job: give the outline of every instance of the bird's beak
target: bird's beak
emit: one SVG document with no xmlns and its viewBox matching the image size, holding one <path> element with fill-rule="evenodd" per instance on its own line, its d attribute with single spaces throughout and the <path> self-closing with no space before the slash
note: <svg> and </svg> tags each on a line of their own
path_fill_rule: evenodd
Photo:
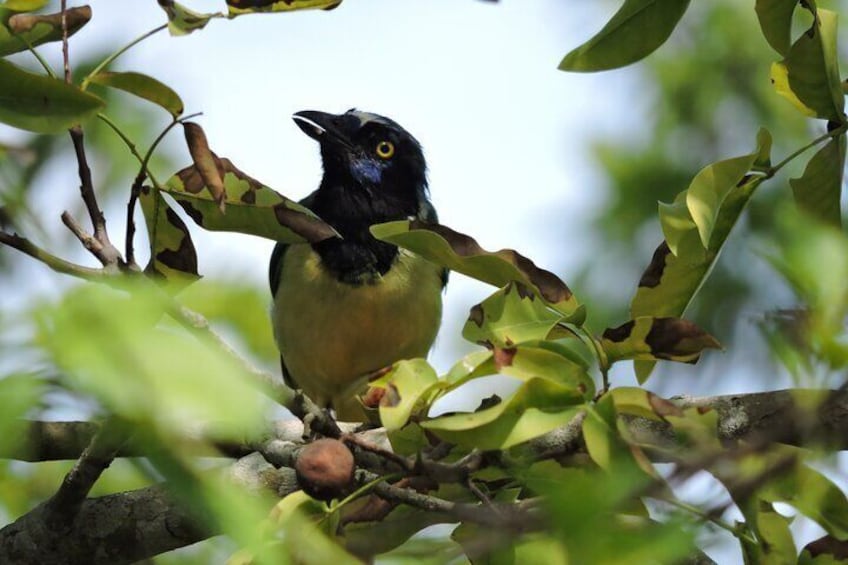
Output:
<svg viewBox="0 0 848 565">
<path fill-rule="evenodd" d="M 348 138 L 339 128 L 337 124 L 339 116 L 333 114 L 317 111 L 309 110 L 305 110 L 293 114 L 292 117 L 296 124 L 303 132 L 323 145 L 328 143 L 334 145 L 340 145 L 348 148 L 351 144 Z"/>
</svg>

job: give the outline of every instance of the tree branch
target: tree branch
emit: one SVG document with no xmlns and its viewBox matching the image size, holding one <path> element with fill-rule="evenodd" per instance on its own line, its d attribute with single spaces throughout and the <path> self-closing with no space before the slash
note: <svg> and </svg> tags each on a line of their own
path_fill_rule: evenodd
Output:
<svg viewBox="0 0 848 565">
<path fill-rule="evenodd" d="M 69 262 L 47 252 L 34 244 L 29 240 L 16 234 L 12 234 L 0 231 L 0 243 L 4 244 L 18 250 L 43 263 L 54 271 L 87 280 L 95 281 L 99 280 L 102 281 L 113 276 L 112 273 L 99 269 L 86 267 Z"/>
<path fill-rule="evenodd" d="M 203 540 L 219 532 L 199 526 L 202 522 L 194 517 L 169 492 L 167 483 L 138 490 L 85 500 L 69 530 L 60 534 L 46 526 L 44 503 L 0 530 L 0 562 L 22 565 L 117 565 L 134 562 Z M 254 491 L 259 486 L 281 497 L 297 490 L 297 483 L 292 469 L 275 469 L 255 453 L 238 461 L 228 468 L 227 475 L 234 484 L 245 487 L 246 492 Z"/>
</svg>

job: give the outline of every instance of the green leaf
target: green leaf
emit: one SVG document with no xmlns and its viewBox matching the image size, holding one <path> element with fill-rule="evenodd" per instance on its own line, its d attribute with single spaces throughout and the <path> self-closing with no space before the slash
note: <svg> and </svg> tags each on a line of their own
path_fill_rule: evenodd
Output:
<svg viewBox="0 0 848 565">
<path fill-rule="evenodd" d="M 844 133 L 833 139 L 813 156 L 807 164 L 801 177 L 789 180 L 795 200 L 799 207 L 825 223 L 841 228 L 841 191 L 845 164 L 846 146 L 846 137 Z"/>
<path fill-rule="evenodd" d="M 580 305 L 566 284 L 551 272 L 538 268 L 532 261 L 510 249 L 491 252 L 482 249 L 473 238 L 442 225 L 413 220 L 389 222 L 371 227 L 371 233 L 378 239 L 389 242 L 412 251 L 439 265 L 498 287 L 503 287 L 510 282 L 517 281 L 531 289 L 557 311 L 565 316 L 567 322 L 581 325 L 585 318 L 585 308 Z"/>
<path fill-rule="evenodd" d="M 686 203 L 686 191 L 679 193 L 672 204 L 660 202 L 658 206 L 658 213 L 662 230 L 667 244 L 672 253 L 677 256 L 687 257 L 691 261 L 703 260 L 704 254 L 704 249 L 694 221 Z"/>
<path fill-rule="evenodd" d="M 674 318 L 639 317 L 614 328 L 605 329 L 600 343 L 610 362 L 628 359 L 645 361 L 660 360 L 668 360 L 689 363 L 695 363 L 705 349 L 721 349 L 720 344 L 715 338 L 690 321 Z"/>
<path fill-rule="evenodd" d="M 0 60 L 0 121 L 14 127 L 39 133 L 59 133 L 75 125 L 94 117 L 104 106 L 104 102 L 100 99 L 60 80 L 27 72 L 4 60 Z"/>
<path fill-rule="evenodd" d="M 446 441 L 465 447 L 486 450 L 503 450 L 542 435 L 571 421 L 582 408 L 583 397 L 571 387 L 565 386 L 546 378 L 532 378 L 527 380 L 508 398 L 491 407 L 472 413 L 462 413 L 439 417 L 421 423 L 422 427 Z"/>
<path fill-rule="evenodd" d="M 71 291 L 57 304 L 47 304 L 37 312 L 40 344 L 65 373 L 73 388 L 87 393 L 113 413 L 166 437 L 201 424 L 209 425 L 212 433 L 231 438 L 258 431 L 262 425 L 264 399 L 246 374 L 243 365 L 227 354 L 173 328 L 156 327 L 168 306 L 169 299 L 147 281 L 139 281 L 139 285 L 129 287 L 129 294 L 98 286 L 84 286 Z"/>
<path fill-rule="evenodd" d="M 449 371 L 444 375 L 443 380 L 453 388 L 460 386 L 466 382 L 475 378 L 494 374 L 498 371 L 495 365 L 492 351 L 476 351 L 467 355 L 453 365 Z"/>
<path fill-rule="evenodd" d="M 557 326 L 563 317 L 549 309 L 537 296 L 520 283 L 511 282 L 481 303 L 472 307 L 469 317 L 462 331 L 463 337 L 472 342 L 490 347 L 510 347 L 528 341 L 546 339 Z"/>
<path fill-rule="evenodd" d="M 689 5 L 689 0 L 626 0 L 606 25 L 592 38 L 566 55 L 559 66 L 559 70 L 586 72 L 612 69 L 628 65 L 645 57 L 662 45 L 669 37 Z"/>
<path fill-rule="evenodd" d="M 385 387 L 386 391 L 380 402 L 379 411 L 381 424 L 388 430 L 397 430 L 401 428 L 409 421 L 411 416 L 423 410 L 425 416 L 429 405 L 429 397 L 434 390 L 439 388 L 441 384 L 435 371 L 424 359 L 420 359 L 397 361 L 388 374 L 370 384 L 371 387 Z"/>
<path fill-rule="evenodd" d="M 187 227 L 183 221 L 168 204 L 159 192 L 145 185 L 139 193 L 139 201 L 143 211 L 151 245 L 151 257 L 145 271 L 162 277 L 170 283 L 169 287 L 176 292 L 200 278 L 198 271 L 197 255 Z"/>
<path fill-rule="evenodd" d="M 677 254 L 672 252 L 669 242 L 665 241 L 658 247 L 639 282 L 636 293 L 631 303 L 631 315 L 633 319 L 644 316 L 665 317 L 681 317 L 708 275 L 724 243 L 757 186 L 763 181 L 764 176 L 745 176 L 723 195 L 713 195 L 711 200 L 717 204 L 717 208 L 706 205 L 700 211 L 704 234 L 709 236 L 709 245 L 704 249 L 700 233 L 693 218 L 688 230 L 682 221 L 675 226 Z M 758 135 L 758 147 L 756 151 L 740 159 L 750 159 L 752 164 L 760 165 L 768 161 L 768 152 L 772 139 L 766 130 L 761 130 Z M 654 365 L 653 361 L 636 361 L 634 365 L 639 382 L 643 383 L 649 377 Z M 674 206 L 677 211 L 684 197 L 678 194 Z M 698 206 L 709 199 L 703 196 L 692 201 Z M 733 168 L 735 159 L 731 159 L 728 167 Z M 699 185 L 699 190 L 704 190 L 705 186 Z M 697 246 L 692 239 L 698 240 Z"/>
<path fill-rule="evenodd" d="M 791 519 L 785 517 L 776 512 L 771 504 L 762 501 L 755 498 L 749 502 L 739 505 L 746 519 L 748 526 L 756 533 L 758 544 L 753 544 L 744 537 L 740 538 L 747 563 L 754 563 L 764 565 L 780 565 L 794 562 L 797 552 L 790 528 Z"/>
<path fill-rule="evenodd" d="M 204 28 L 211 19 L 223 15 L 218 13 L 202 13 L 191 10 L 176 2 L 170 0 L 166 2 L 159 2 L 160 7 L 166 12 L 168 19 L 168 25 L 169 33 L 173 36 L 187 35 L 197 30 Z"/>
<path fill-rule="evenodd" d="M 32 374 L 17 374 L 0 378 L 0 406 L 4 407 L 0 415 L 0 453 L 5 455 L 19 453 L 18 449 L 25 444 L 28 425 L 25 417 L 33 408 L 37 408 L 46 391 L 43 381 Z"/>
<path fill-rule="evenodd" d="M 32 14 L 14 14 L 0 26 L 0 57 L 25 50 L 48 42 L 61 41 L 63 34 L 61 13 L 40 15 Z M 88 5 L 79 7 L 69 8 L 66 12 L 67 32 L 69 37 L 81 29 L 91 18 L 91 9 Z M 0 7 L 8 9 L 7 4 Z"/>
<path fill-rule="evenodd" d="M 617 413 L 640 417 L 660 421 L 671 415 L 683 415 L 682 410 L 671 402 L 658 396 L 651 392 L 637 387 L 618 387 L 608 391 L 607 395 L 611 398 Z"/>
<path fill-rule="evenodd" d="M 728 196 L 737 186 L 759 157 L 761 151 L 759 146 L 753 153 L 739 157 L 718 162 L 707 166 L 698 173 L 686 191 L 686 204 L 694 222 L 697 226 L 703 248 L 708 248 L 713 231 L 725 200 Z M 769 135 L 768 140 L 769 146 L 771 141 Z"/>
<path fill-rule="evenodd" d="M 790 49 L 791 38 L 792 17 L 799 0 L 756 0 L 755 9 L 763 35 L 771 46 L 780 54 L 785 56 Z"/>
<path fill-rule="evenodd" d="M 567 352 L 555 347 L 547 347 L 531 342 L 495 354 L 495 363 L 500 373 L 526 381 L 538 378 L 543 378 L 570 387 L 581 400 L 590 400 L 594 395 L 594 384 L 584 365 L 574 361 L 572 352 Z"/>
<path fill-rule="evenodd" d="M 807 108 L 814 113 L 816 117 L 842 123 L 844 119 L 844 96 L 838 70 L 837 35 L 837 15 L 829 10 L 817 9 L 817 15 L 811 28 L 799 37 L 791 47 L 781 65 L 785 68 L 786 82 L 782 79 L 783 69 L 778 65 L 772 67 L 772 76 L 777 92 L 786 97 L 797 106 L 800 101 L 802 112 L 807 113 L 803 108 Z"/>
<path fill-rule="evenodd" d="M 224 189 L 222 203 L 226 205 L 225 214 L 194 164 L 182 170 L 168 180 L 163 190 L 172 196 L 198 225 L 206 229 L 216 231 L 234 231 L 289 243 L 314 242 L 337 236 L 335 230 L 306 208 L 288 199 L 237 169 L 228 159 L 212 155 L 213 160 Z"/>
<path fill-rule="evenodd" d="M 6 0 L 0 5 L 0 9 L 2 9 L 17 12 L 27 12 L 36 11 L 42 8 L 48 4 L 50 0 Z"/>
<path fill-rule="evenodd" d="M 94 83 L 119 89 L 149 101 L 162 107 L 175 118 L 182 114 L 184 108 L 183 103 L 178 94 L 165 84 L 147 75 L 135 72 L 108 72 L 104 71 L 92 76 L 90 80 Z"/>
<path fill-rule="evenodd" d="M 227 3 L 230 15 L 238 15 L 248 13 L 275 12 L 283 12 L 313 9 L 331 10 L 339 6 L 343 0 L 227 0 Z"/>
</svg>

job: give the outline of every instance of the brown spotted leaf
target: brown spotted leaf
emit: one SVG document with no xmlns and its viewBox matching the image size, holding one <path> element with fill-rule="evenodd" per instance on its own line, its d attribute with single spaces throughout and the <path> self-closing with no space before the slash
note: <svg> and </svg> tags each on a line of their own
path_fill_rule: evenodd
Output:
<svg viewBox="0 0 848 565">
<path fill-rule="evenodd" d="M 230 15 L 236 15 L 248 13 L 271 12 L 282 12 L 313 9 L 331 10 L 339 6 L 343 0 L 227 0 L 227 3 Z"/>
<path fill-rule="evenodd" d="M 392 393 L 383 395 L 379 406 L 380 420 L 383 426 L 388 430 L 397 430 L 403 427 L 417 410 L 430 408 L 428 400 L 446 383 L 439 380 L 435 370 L 429 365 L 425 359 L 419 358 L 397 362 L 388 374 L 369 384 L 373 388 L 386 388 Z"/>
<path fill-rule="evenodd" d="M 4 56 L 14 53 L 27 50 L 29 46 L 33 47 L 49 42 L 62 41 L 62 13 L 46 14 L 32 14 L 26 13 L 11 15 L 5 25 L 0 24 L 0 56 Z M 87 6 L 81 6 L 67 9 L 66 14 L 68 36 L 73 35 L 91 19 L 91 8 Z"/>
<path fill-rule="evenodd" d="M 203 29 L 208 23 L 213 18 L 222 16 L 217 13 L 204 13 L 196 12 L 187 8 L 179 3 L 172 0 L 159 0 L 159 5 L 165 12 L 167 16 L 169 33 L 173 36 L 187 35 L 197 30 Z"/>
<path fill-rule="evenodd" d="M 207 190 L 218 205 L 222 215 L 225 211 L 227 197 L 222 177 L 218 170 L 217 163 L 217 156 L 210 150 L 204 131 L 198 124 L 191 122 L 183 122 L 184 134 L 195 168 L 203 182 L 203 187 Z"/>
<path fill-rule="evenodd" d="M 175 290 L 179 290 L 199 278 L 197 255 L 187 227 L 180 217 L 168 204 L 159 192 L 152 188 L 144 186 L 138 196 L 143 211 L 151 245 L 151 257 L 145 271 L 162 277 L 174 285 L 168 285 Z"/>
<path fill-rule="evenodd" d="M 566 284 L 553 273 L 539 268 L 529 259 L 509 248 L 494 252 L 486 251 L 473 238 L 442 225 L 416 220 L 404 220 L 372 226 L 371 233 L 377 238 L 410 250 L 441 266 L 501 288 L 510 282 L 519 282 L 531 289 L 556 311 L 563 315 L 565 321 L 579 325 L 585 320 L 585 309 L 576 299 Z"/>
<path fill-rule="evenodd" d="M 610 362 L 627 359 L 647 361 L 666 360 L 685 362 L 695 362 L 704 349 L 717 349 L 721 347 L 715 338 L 691 322 L 677 318 L 657 318 L 645 316 L 631 320 L 615 328 L 608 328 L 603 334 L 600 342 Z"/>
<path fill-rule="evenodd" d="M 170 178 L 162 189 L 174 198 L 197 224 L 206 229 L 216 231 L 230 231 L 248 234 L 288 243 L 315 242 L 338 236 L 334 229 L 305 207 L 285 197 L 239 170 L 227 158 L 219 158 L 212 154 L 218 177 L 222 179 L 227 210 L 224 214 L 208 189 L 203 177 L 194 165 L 185 168 Z"/>
</svg>

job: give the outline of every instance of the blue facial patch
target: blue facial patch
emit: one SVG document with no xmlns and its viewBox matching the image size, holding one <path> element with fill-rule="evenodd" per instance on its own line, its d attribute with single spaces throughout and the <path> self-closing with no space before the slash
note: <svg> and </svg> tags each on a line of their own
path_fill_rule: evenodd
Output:
<svg viewBox="0 0 848 565">
<path fill-rule="evenodd" d="M 351 159 L 350 167 L 352 176 L 361 183 L 380 184 L 383 168 L 383 164 L 369 158 Z"/>
</svg>

